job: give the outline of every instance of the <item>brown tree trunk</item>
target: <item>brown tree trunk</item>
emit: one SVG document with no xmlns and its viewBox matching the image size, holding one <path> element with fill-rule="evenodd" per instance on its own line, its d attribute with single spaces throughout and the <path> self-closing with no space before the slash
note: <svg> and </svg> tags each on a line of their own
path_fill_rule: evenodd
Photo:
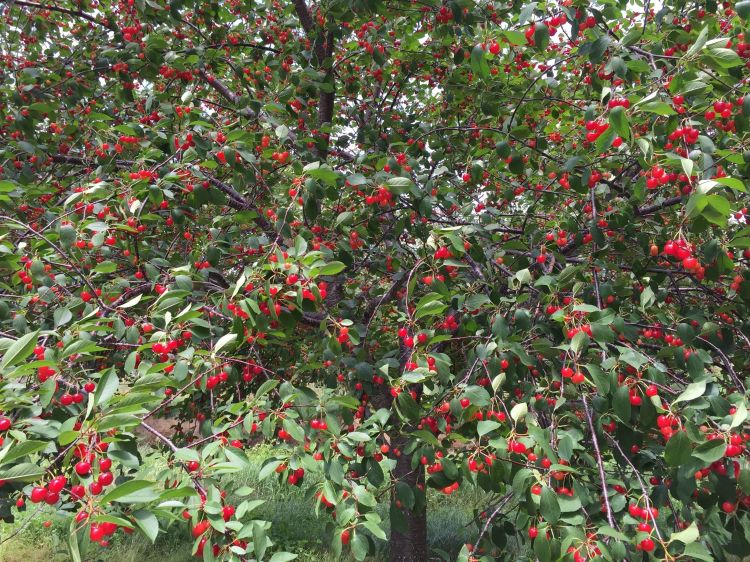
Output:
<svg viewBox="0 0 750 562">
<path fill-rule="evenodd" d="M 394 481 L 406 484 L 413 490 L 415 499 L 414 508 L 410 509 L 403 505 L 400 510 L 396 505 L 396 493 L 394 488 L 391 493 L 391 533 L 389 546 L 390 550 L 390 562 L 424 562 L 428 561 L 425 494 L 416 487 L 419 483 L 424 490 L 424 471 L 422 466 L 418 465 L 416 469 L 411 469 L 411 456 L 403 452 L 397 459 L 397 463 L 393 473 Z M 392 444 L 400 450 L 406 441 L 402 438 L 398 438 Z"/>
</svg>

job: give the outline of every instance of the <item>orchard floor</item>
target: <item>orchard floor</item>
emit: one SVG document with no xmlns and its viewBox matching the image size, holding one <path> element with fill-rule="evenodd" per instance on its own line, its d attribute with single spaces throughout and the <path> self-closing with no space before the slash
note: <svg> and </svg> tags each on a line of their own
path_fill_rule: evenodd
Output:
<svg viewBox="0 0 750 562">
<path fill-rule="evenodd" d="M 297 553 L 299 562 L 326 562 L 335 560 L 327 550 L 328 539 L 325 528 L 329 518 L 326 514 L 316 517 L 314 505 L 305 498 L 304 490 L 280 485 L 270 479 L 259 482 L 257 476 L 262 463 L 269 453 L 267 448 L 259 447 L 250 451 L 251 467 L 240 475 L 233 475 L 233 480 L 243 479 L 247 485 L 255 489 L 256 498 L 267 501 L 254 512 L 258 518 L 273 522 L 270 537 L 282 550 Z M 473 511 L 482 505 L 482 496 L 472 492 L 459 491 L 448 499 L 438 493 L 430 493 L 428 508 L 428 541 L 431 548 L 443 551 L 449 560 L 454 560 L 462 545 L 476 538 L 476 528 L 472 523 Z M 139 534 L 127 535 L 117 532 L 109 548 L 96 548 L 84 562 L 184 562 L 197 560 L 190 555 L 192 541 L 186 525 L 173 525 L 165 532 L 161 532 L 154 546 Z M 66 547 L 67 520 L 55 518 L 54 510 L 41 513 L 18 534 L 0 546 L 0 562 L 69 562 Z M 8 536 L 27 520 L 31 509 L 16 516 L 16 523 L 12 525 L 0 523 L 0 541 Z M 378 510 L 385 521 L 388 515 L 388 506 L 384 503 Z M 384 550 L 369 561 L 388 559 Z M 45 528 L 43 524 L 48 520 L 52 521 L 51 527 Z M 385 543 L 377 541 L 384 549 Z"/>
</svg>

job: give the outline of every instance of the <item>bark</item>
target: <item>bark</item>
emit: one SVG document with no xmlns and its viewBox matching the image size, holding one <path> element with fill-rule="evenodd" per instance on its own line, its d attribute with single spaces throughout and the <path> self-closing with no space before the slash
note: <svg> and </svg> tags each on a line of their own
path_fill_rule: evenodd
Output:
<svg viewBox="0 0 750 562">
<path fill-rule="evenodd" d="M 390 550 L 390 562 L 426 562 L 428 558 L 427 546 L 426 513 L 426 504 L 424 500 L 424 494 L 419 492 L 417 488 L 418 484 L 424 484 L 424 471 L 420 464 L 415 471 L 411 467 L 411 456 L 403 452 L 398 460 L 393 474 L 395 480 L 406 483 L 414 490 L 417 497 L 413 511 L 405 507 L 400 510 L 395 505 L 395 491 L 391 491 L 391 534 L 389 546 Z M 402 449 L 406 441 L 403 437 L 395 440 L 395 447 Z M 404 528 L 398 529 L 398 519 L 405 523 Z M 394 517 L 394 512 L 399 512 L 403 515 Z"/>
<path fill-rule="evenodd" d="M 332 87 L 332 91 L 328 92 L 320 91 L 318 106 L 318 125 L 323 126 L 331 123 L 333 119 L 335 99 L 335 78 L 333 70 L 333 55 L 335 38 L 332 32 L 327 32 L 315 22 L 309 9 L 304 0 L 294 0 L 295 9 L 303 29 L 312 44 L 313 54 L 313 61 L 318 68 L 324 70 L 327 82 Z M 328 139 L 326 135 L 324 146 L 317 149 L 317 155 L 321 161 L 326 160 L 328 155 Z"/>
<path fill-rule="evenodd" d="M 394 486 L 391 491 L 391 533 L 389 546 L 390 552 L 390 562 L 427 562 L 427 557 L 426 504 L 424 491 L 425 477 L 424 467 L 417 461 L 412 469 L 412 455 L 405 452 L 408 441 L 406 434 L 412 429 L 407 426 L 391 439 L 392 450 L 400 449 L 401 453 L 397 458 L 393 474 Z M 395 484 L 399 482 L 404 483 L 412 489 L 415 499 L 413 509 L 403 506 L 399 509 L 396 505 L 396 499 Z M 400 346 L 400 368 L 402 372 L 411 355 L 411 350 L 402 344 Z M 418 400 L 421 394 L 421 387 L 417 387 Z"/>
</svg>

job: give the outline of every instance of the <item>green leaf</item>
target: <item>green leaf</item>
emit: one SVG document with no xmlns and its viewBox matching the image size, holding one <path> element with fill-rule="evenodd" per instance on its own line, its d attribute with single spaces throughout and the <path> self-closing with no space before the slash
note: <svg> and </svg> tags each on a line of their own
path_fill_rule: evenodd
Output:
<svg viewBox="0 0 750 562">
<path fill-rule="evenodd" d="M 670 536 L 670 541 L 679 541 L 686 545 L 696 542 L 700 536 L 699 530 L 695 522 L 693 521 L 690 526 L 682 531 L 674 533 Z"/>
<path fill-rule="evenodd" d="M 538 538 L 534 540 L 533 548 L 536 560 L 539 562 L 551 562 L 552 558 L 551 547 L 551 542 L 543 538 Z"/>
<path fill-rule="evenodd" d="M 537 49 L 542 51 L 546 49 L 549 44 L 550 35 L 548 27 L 544 24 L 540 22 L 537 22 L 534 27 L 534 44 Z"/>
<path fill-rule="evenodd" d="M 728 177 L 722 177 L 711 180 L 717 183 L 731 188 L 737 191 L 743 192 L 747 192 L 747 189 L 744 184 L 742 180 L 736 178 Z"/>
<path fill-rule="evenodd" d="M 150 501 L 158 497 L 153 488 L 154 482 L 143 480 L 131 480 L 116 487 L 99 499 L 102 504 L 106 504 L 115 501 L 123 503 L 142 503 Z"/>
<path fill-rule="evenodd" d="M 466 388 L 463 395 L 470 400 L 471 405 L 479 407 L 485 407 L 489 405 L 490 401 L 490 395 L 483 387 L 474 385 Z"/>
<path fill-rule="evenodd" d="M 253 522 L 252 526 L 253 530 L 253 548 L 258 560 L 262 560 L 268 545 L 268 539 L 261 523 L 257 522 Z"/>
<path fill-rule="evenodd" d="M 351 540 L 350 544 L 352 553 L 357 561 L 361 561 L 365 559 L 367 555 L 368 551 L 368 543 L 365 537 L 360 533 L 355 532 Z"/>
<path fill-rule="evenodd" d="M 278 467 L 284 462 L 278 459 L 272 459 L 265 462 L 262 467 L 260 471 L 258 476 L 258 480 L 263 480 L 275 472 Z"/>
<path fill-rule="evenodd" d="M 701 542 L 694 542 L 685 546 L 683 553 L 684 560 L 700 560 L 706 562 L 715 562 L 716 559 L 712 553 L 708 551 L 706 547 Z"/>
<path fill-rule="evenodd" d="M 489 67 L 485 55 L 484 48 L 480 45 L 475 45 L 471 52 L 470 61 L 470 65 L 473 73 L 479 77 L 484 78 L 488 78 L 490 74 Z"/>
<path fill-rule="evenodd" d="M 261 397 L 268 393 L 279 385 L 280 381 L 273 379 L 265 380 L 258 389 L 255 394 L 256 399 Z"/>
<path fill-rule="evenodd" d="M 556 493 L 548 486 L 544 486 L 541 493 L 540 502 L 540 511 L 543 518 L 548 522 L 553 525 L 557 523 L 561 515 L 561 511 Z"/>
<path fill-rule="evenodd" d="M 347 266 L 343 263 L 338 261 L 334 261 L 326 264 L 318 269 L 318 275 L 325 275 L 330 276 L 335 275 L 343 271 Z"/>
<path fill-rule="evenodd" d="M 743 61 L 735 51 L 725 48 L 711 48 L 706 51 L 704 58 L 706 58 L 710 61 L 715 62 L 720 68 L 730 68 L 742 65 Z"/>
<path fill-rule="evenodd" d="M 687 462 L 691 456 L 692 449 L 690 440 L 686 431 L 678 431 L 671 437 L 667 443 L 664 454 L 664 460 L 667 465 L 672 467 L 676 467 Z"/>
<path fill-rule="evenodd" d="M 322 181 L 327 184 L 331 186 L 335 186 L 339 177 L 340 177 L 338 173 L 329 168 L 325 167 L 320 167 L 318 168 L 314 168 L 306 171 L 309 176 Z"/>
<path fill-rule="evenodd" d="M 692 44 L 684 56 L 688 57 L 698 52 L 703 48 L 706 43 L 708 36 L 709 31 L 708 26 L 704 26 L 699 35 L 696 39 Z"/>
<path fill-rule="evenodd" d="M 105 261 L 98 264 L 94 269 L 95 272 L 102 273 L 111 273 L 117 270 L 117 264 L 113 262 L 109 261 Z"/>
<path fill-rule="evenodd" d="M 363 442 L 370 441 L 371 437 L 366 433 L 357 431 L 347 432 L 346 437 L 352 441 L 357 442 Z"/>
<path fill-rule="evenodd" d="M 600 62 L 603 58 L 604 54 L 609 46 L 611 42 L 610 36 L 605 35 L 601 35 L 591 44 L 589 52 L 589 59 L 594 63 Z"/>
<path fill-rule="evenodd" d="M 641 108 L 643 111 L 657 114 L 663 116 L 675 115 L 676 111 L 668 104 L 664 102 L 658 101 L 655 101 L 644 104 Z"/>
<path fill-rule="evenodd" d="M 610 379 L 608 375 L 604 373 L 599 366 L 592 364 L 586 364 L 585 366 L 592 378 L 599 393 L 608 393 L 610 389 Z"/>
<path fill-rule="evenodd" d="M 417 403 L 411 396 L 409 392 L 401 392 L 396 399 L 396 404 L 397 410 L 401 417 L 406 420 L 414 420 L 420 417 L 420 409 Z"/>
<path fill-rule="evenodd" d="M 21 337 L 12 344 L 5 353 L 0 364 L 0 371 L 4 371 L 9 367 L 17 365 L 29 356 L 32 352 L 37 342 L 39 331 L 34 331 Z"/>
<path fill-rule="evenodd" d="M 237 334 L 233 333 L 227 333 L 220 337 L 216 343 L 213 349 L 213 355 L 217 354 L 222 349 L 231 343 L 237 340 Z"/>
<path fill-rule="evenodd" d="M 77 529 L 78 523 L 75 517 L 70 517 L 70 522 L 67 542 L 68 550 L 70 554 L 72 562 L 81 562 L 81 557 L 78 542 L 78 534 Z"/>
<path fill-rule="evenodd" d="M 588 335 L 585 332 L 581 331 L 576 333 L 571 341 L 570 346 L 572 352 L 577 355 L 588 345 L 589 341 Z"/>
<path fill-rule="evenodd" d="M 721 439 L 716 439 L 705 442 L 696 447 L 692 454 L 692 456 L 699 459 L 708 465 L 722 458 L 726 449 L 726 443 Z"/>
<path fill-rule="evenodd" d="M 362 526 L 372 533 L 372 535 L 379 539 L 383 540 L 387 540 L 387 536 L 385 532 L 377 522 L 369 520 L 367 520 L 362 523 Z"/>
<path fill-rule="evenodd" d="M 159 523 L 154 514 L 149 511 L 142 509 L 140 509 L 133 512 L 134 519 L 137 525 L 149 539 L 153 544 L 155 541 L 159 531 Z"/>
<path fill-rule="evenodd" d="M 632 407 L 630 400 L 629 388 L 626 386 L 619 386 L 615 392 L 613 399 L 613 406 L 615 413 L 623 422 L 628 423 L 630 422 Z"/>
<path fill-rule="evenodd" d="M 610 127 L 605 131 L 596 139 L 595 144 L 595 149 L 597 153 L 603 152 L 610 147 L 616 135 L 616 133 L 613 127 Z"/>
<path fill-rule="evenodd" d="M 640 307 L 642 311 L 644 311 L 651 306 L 656 302 L 656 297 L 651 287 L 646 285 L 641 293 L 639 298 L 640 302 Z"/>
<path fill-rule="evenodd" d="M 101 406 L 106 405 L 119 388 L 119 380 L 113 367 L 106 372 L 98 382 L 94 396 L 94 406 Z"/>
<path fill-rule="evenodd" d="M 420 301 L 417 307 L 415 315 L 416 320 L 429 316 L 441 315 L 448 307 L 448 305 L 437 300 L 432 300 L 427 302 Z"/>
<path fill-rule="evenodd" d="M 200 455 L 196 450 L 188 448 L 181 448 L 175 451 L 174 458 L 181 461 L 200 461 Z"/>
<path fill-rule="evenodd" d="M 518 154 L 512 154 L 510 162 L 508 165 L 510 171 L 515 174 L 522 174 L 524 170 L 524 164 L 522 156 Z"/>
<path fill-rule="evenodd" d="M 53 314 L 54 325 L 56 329 L 57 328 L 66 324 L 71 321 L 73 317 L 71 311 L 67 308 L 63 307 L 55 310 Z"/>
<path fill-rule="evenodd" d="M 49 445 L 48 441 L 27 440 L 22 442 L 12 443 L 0 452 L 0 462 L 7 463 L 22 457 L 28 455 L 44 450 Z"/>
<path fill-rule="evenodd" d="M 290 418 L 285 418 L 282 423 L 282 425 L 286 432 L 295 440 L 299 442 L 304 442 L 304 431 L 300 425 L 295 422 Z"/>
<path fill-rule="evenodd" d="M 498 422 L 490 420 L 483 420 L 478 422 L 477 427 L 477 432 L 479 437 L 481 437 L 501 427 L 501 424 Z"/>
<path fill-rule="evenodd" d="M 735 9 L 740 18 L 745 19 L 745 20 L 750 19 L 750 0 L 744 0 L 735 4 Z"/>
<path fill-rule="evenodd" d="M 517 423 L 527 415 L 528 411 L 528 406 L 524 401 L 513 406 L 510 412 L 511 418 Z"/>
<path fill-rule="evenodd" d="M 526 45 L 527 42 L 525 34 L 519 31 L 509 30 L 502 30 L 501 33 L 507 38 L 511 45 L 519 46 Z"/>
<path fill-rule="evenodd" d="M 610 110 L 609 119 L 611 127 L 617 135 L 627 141 L 630 137 L 630 129 L 628 119 L 625 108 L 621 106 L 616 106 Z"/>
<path fill-rule="evenodd" d="M 706 390 L 706 380 L 694 382 L 689 384 L 685 389 L 673 402 L 673 404 L 680 402 L 688 402 L 700 397 L 703 396 Z"/>
<path fill-rule="evenodd" d="M 0 469 L 0 480 L 9 481 L 15 480 L 22 481 L 33 481 L 41 477 L 45 474 L 45 470 L 38 466 L 32 463 L 22 463 L 6 468 Z"/>
</svg>

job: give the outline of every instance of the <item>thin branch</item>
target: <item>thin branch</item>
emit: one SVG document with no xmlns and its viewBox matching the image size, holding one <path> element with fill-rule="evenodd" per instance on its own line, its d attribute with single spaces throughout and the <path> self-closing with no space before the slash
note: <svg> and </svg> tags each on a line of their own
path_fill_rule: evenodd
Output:
<svg viewBox="0 0 750 562">
<path fill-rule="evenodd" d="M 116 27 L 112 24 L 103 22 L 98 20 L 93 16 L 79 10 L 74 10 L 52 5 L 47 5 L 35 2 L 31 2 L 23 0 L 1 0 L 10 7 L 16 6 L 20 6 L 66 14 L 83 19 L 95 24 L 106 28 L 112 31 L 116 31 Z"/>
<path fill-rule="evenodd" d="M 605 506 L 606 514 L 609 525 L 613 528 L 617 528 L 613 517 L 612 510 L 607 493 L 606 476 L 603 461 L 600 450 L 598 440 L 593 423 L 591 410 L 585 393 L 582 393 L 582 400 L 589 429 L 591 433 L 593 445 L 601 483 L 603 499 Z"/>
</svg>

